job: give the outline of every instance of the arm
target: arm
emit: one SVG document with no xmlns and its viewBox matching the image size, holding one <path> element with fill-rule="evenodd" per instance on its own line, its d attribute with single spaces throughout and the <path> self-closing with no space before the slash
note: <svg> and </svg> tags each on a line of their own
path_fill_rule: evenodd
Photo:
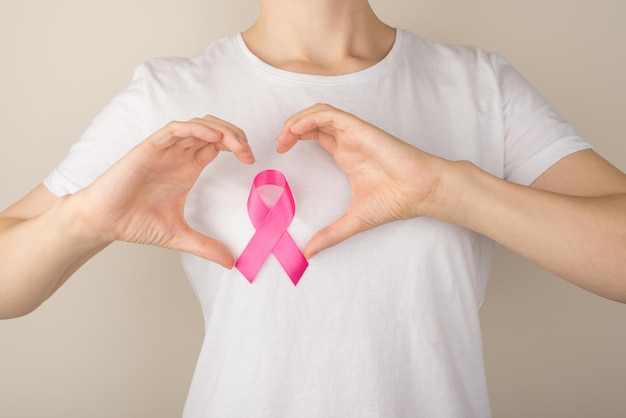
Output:
<svg viewBox="0 0 626 418">
<path fill-rule="evenodd" d="M 355 234 L 387 222 L 421 216 L 428 216 L 479 232 L 510 248 L 574 284 L 610 299 L 626 302 L 626 176 L 592 151 L 581 151 L 563 159 L 538 178 L 531 187 L 517 185 L 495 177 L 466 162 L 451 162 L 428 154 L 351 115 L 325 105 L 316 105 L 290 118 L 278 138 L 279 152 L 287 152 L 299 139 L 316 138 L 348 175 L 352 188 L 352 202 L 344 215 L 328 227 L 318 232 L 306 246 L 305 255 L 310 256 Z"/>
<path fill-rule="evenodd" d="M 38 306 L 60 287 L 82 264 L 106 246 L 105 242 L 91 241 L 73 226 L 73 216 L 66 204 L 66 199 L 59 199 L 44 186 L 40 185 L 21 200 L 0 214 L 0 249 L 2 268 L 0 272 L 0 319 L 21 316 L 28 313 Z"/>
<path fill-rule="evenodd" d="M 470 164 L 458 164 L 455 175 L 450 175 L 450 181 L 441 193 L 442 204 L 449 209 L 439 209 L 436 216 L 488 236 L 546 269 L 580 287 L 604 297 L 626 303 L 626 176 L 590 149 L 569 155 L 550 168 L 529 187 L 517 185 L 491 176 Z"/>
<path fill-rule="evenodd" d="M 0 214 L 0 318 L 16 317 L 29 313 L 49 297 L 82 265 L 110 243 L 117 240 L 158 246 L 192 253 L 232 268 L 233 256 L 224 245 L 191 229 L 184 220 L 183 211 L 187 195 L 203 168 L 222 151 L 232 151 L 244 163 L 254 163 L 254 157 L 241 130 L 211 116 L 186 122 L 173 122 L 158 131 L 137 146 L 90 185 L 76 194 L 57 198 L 43 186 L 38 187 L 24 198 Z"/>
</svg>

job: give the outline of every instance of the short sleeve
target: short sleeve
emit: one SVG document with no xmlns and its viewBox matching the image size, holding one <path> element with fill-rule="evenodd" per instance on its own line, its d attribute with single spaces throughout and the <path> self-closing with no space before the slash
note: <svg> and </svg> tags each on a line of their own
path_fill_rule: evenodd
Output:
<svg viewBox="0 0 626 418">
<path fill-rule="evenodd" d="M 92 182 L 139 142 L 150 135 L 152 114 L 150 110 L 151 104 L 149 82 L 149 72 L 143 64 L 135 71 L 132 83 L 123 91 L 113 98 L 95 119 L 91 123 L 79 140 L 70 149 L 67 155 L 62 161 L 44 180 L 44 185 L 57 196 L 75 193 L 88 185 Z"/>
<path fill-rule="evenodd" d="M 510 181 L 525 185 L 529 185 L 546 170 L 565 156 L 577 151 L 592 147 L 581 138 L 572 125 L 560 118 L 556 112 L 530 83 L 509 63 L 499 55 L 494 54 L 489 57 L 498 82 L 502 103 L 504 134 L 504 178 Z"/>
</svg>

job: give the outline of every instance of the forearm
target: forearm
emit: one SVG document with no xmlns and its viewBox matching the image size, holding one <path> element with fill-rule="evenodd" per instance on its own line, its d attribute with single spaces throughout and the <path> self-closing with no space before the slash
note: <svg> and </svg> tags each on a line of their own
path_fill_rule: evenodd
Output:
<svg viewBox="0 0 626 418">
<path fill-rule="evenodd" d="M 454 168 L 442 185 L 437 197 L 446 209 L 440 211 L 437 217 L 483 234 L 522 255 L 555 274 L 587 290 L 607 298 L 626 303 L 626 195 L 621 194 L 593 197 L 580 197 L 548 192 L 514 184 L 492 176 L 468 163 L 453 163 Z"/>
<path fill-rule="evenodd" d="M 0 218 L 0 303 L 0 318 L 10 318 L 24 315 L 35 309 L 60 287 L 79 267 L 95 254 L 105 247 L 107 243 L 95 237 L 87 236 L 76 223 L 76 217 L 71 206 L 64 197 L 42 214 L 30 219 Z"/>
</svg>

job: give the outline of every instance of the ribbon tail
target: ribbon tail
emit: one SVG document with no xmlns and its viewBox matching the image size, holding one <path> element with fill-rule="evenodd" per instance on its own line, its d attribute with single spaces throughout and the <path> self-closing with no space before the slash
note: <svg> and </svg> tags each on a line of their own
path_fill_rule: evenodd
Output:
<svg viewBox="0 0 626 418">
<path fill-rule="evenodd" d="M 261 257 L 257 251 L 251 250 L 249 244 L 244 250 L 240 256 L 235 264 L 235 266 L 250 283 L 252 283 L 265 260 L 266 259 Z"/>
<path fill-rule="evenodd" d="M 273 251 L 274 254 L 288 275 L 294 286 L 296 286 L 309 265 L 308 261 L 292 238 L 290 234 L 285 233 L 277 243 Z"/>
<path fill-rule="evenodd" d="M 235 266 L 251 284 L 255 277 L 267 258 L 268 258 L 280 237 L 276 232 L 275 228 L 263 226 L 255 233 L 236 262 Z"/>
</svg>

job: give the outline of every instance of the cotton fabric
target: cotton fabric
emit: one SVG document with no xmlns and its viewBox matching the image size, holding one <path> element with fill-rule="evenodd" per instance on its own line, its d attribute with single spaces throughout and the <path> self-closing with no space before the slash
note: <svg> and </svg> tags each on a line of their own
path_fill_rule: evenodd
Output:
<svg viewBox="0 0 626 418">
<path fill-rule="evenodd" d="M 486 417 L 490 415 L 483 361 L 479 316 L 492 254 L 492 242 L 479 234 L 426 217 L 388 224 L 360 234 L 314 257 L 297 287 L 293 285 L 274 256 L 269 257 L 252 285 L 235 269 L 229 270 L 189 254 L 181 254 L 184 268 L 199 299 L 205 319 L 206 333 L 184 413 L 188 417 Z M 133 82 L 106 107 L 44 184 L 59 196 L 81 190 L 139 142 L 171 120 L 185 120 L 211 113 L 244 129 L 258 161 L 250 167 L 224 152 L 202 172 L 188 199 L 184 214 L 193 228 L 226 244 L 237 257 L 255 232 L 245 208 L 253 178 L 260 170 L 275 169 L 285 173 L 296 202 L 296 215 L 288 231 L 301 248 L 314 233 L 340 216 L 351 202 L 348 179 L 316 141 L 301 141 L 288 154 L 277 155 L 275 138 L 287 117 L 319 101 L 349 112 L 430 153 L 451 160 L 468 160 L 491 174 L 526 186 L 563 156 L 588 147 L 571 126 L 560 118 L 537 92 L 504 58 L 473 47 L 443 45 L 398 29 L 395 44 L 384 60 L 360 72 L 336 76 L 317 76 L 284 71 L 267 65 L 248 50 L 240 34 L 217 40 L 198 56 L 153 59 L 137 69 Z"/>
</svg>

